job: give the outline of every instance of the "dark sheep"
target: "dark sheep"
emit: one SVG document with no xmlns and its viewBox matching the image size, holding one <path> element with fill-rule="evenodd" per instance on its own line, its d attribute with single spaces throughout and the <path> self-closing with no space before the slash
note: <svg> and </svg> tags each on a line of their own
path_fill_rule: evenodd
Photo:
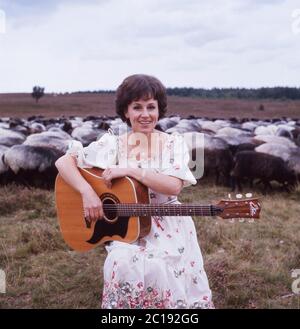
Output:
<svg viewBox="0 0 300 329">
<path fill-rule="evenodd" d="M 231 153 L 228 148 L 224 149 L 210 149 L 204 148 L 204 176 L 208 176 L 212 174 L 215 176 L 215 184 L 218 185 L 222 183 L 226 186 L 230 186 L 230 173 L 232 169 L 233 163 L 233 158 Z M 192 150 L 192 156 L 194 160 L 195 158 L 196 150 Z"/>
<path fill-rule="evenodd" d="M 257 145 L 250 143 L 241 143 L 243 144 L 233 145 L 229 145 L 231 151 L 233 155 L 239 152 L 247 150 L 254 150 L 257 146 Z"/>
<path fill-rule="evenodd" d="M 266 193 L 268 189 L 272 189 L 270 182 L 274 180 L 282 184 L 285 190 L 288 191 L 296 186 L 297 180 L 296 174 L 293 170 L 289 169 L 287 165 L 281 158 L 267 154 L 253 151 L 241 151 L 235 155 L 234 162 L 234 167 L 231 173 L 232 181 L 232 190 L 234 191 L 237 184 L 239 191 L 243 191 L 242 190 L 241 182 L 243 178 L 249 179 L 251 183 L 251 187 L 254 179 L 259 179 L 264 185 L 263 193 Z"/>
</svg>

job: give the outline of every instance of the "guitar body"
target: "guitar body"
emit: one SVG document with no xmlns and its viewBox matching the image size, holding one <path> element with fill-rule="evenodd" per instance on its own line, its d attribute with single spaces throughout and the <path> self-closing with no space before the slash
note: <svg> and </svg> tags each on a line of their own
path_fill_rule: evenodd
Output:
<svg viewBox="0 0 300 329">
<path fill-rule="evenodd" d="M 61 232 L 66 243 L 73 249 L 79 251 L 87 251 L 105 242 L 115 240 L 130 243 L 135 242 L 137 239 L 147 235 L 151 229 L 151 216 L 117 216 L 115 211 L 104 212 L 104 218 L 91 223 L 85 220 L 84 215 L 83 204 L 81 195 L 62 179 L 58 173 L 55 184 L 55 194 L 56 208 Z M 118 204 L 128 203 L 145 204 L 150 204 L 148 192 L 148 188 L 134 179 L 128 177 L 118 178 L 113 180 L 111 189 L 107 188 L 101 176 L 104 170 L 98 168 L 84 169 L 78 168 L 81 174 L 88 183 L 92 186 L 104 205 Z"/>
</svg>

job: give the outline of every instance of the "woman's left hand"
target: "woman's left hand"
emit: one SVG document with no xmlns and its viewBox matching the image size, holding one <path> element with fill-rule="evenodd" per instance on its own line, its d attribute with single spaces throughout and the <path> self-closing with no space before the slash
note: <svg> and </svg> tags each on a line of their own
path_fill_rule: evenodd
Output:
<svg viewBox="0 0 300 329">
<path fill-rule="evenodd" d="M 111 181 L 115 178 L 125 177 L 128 173 L 127 172 L 127 168 L 107 168 L 103 171 L 102 176 L 103 180 L 104 178 L 104 182 L 108 188 L 111 188 L 112 184 Z"/>
</svg>

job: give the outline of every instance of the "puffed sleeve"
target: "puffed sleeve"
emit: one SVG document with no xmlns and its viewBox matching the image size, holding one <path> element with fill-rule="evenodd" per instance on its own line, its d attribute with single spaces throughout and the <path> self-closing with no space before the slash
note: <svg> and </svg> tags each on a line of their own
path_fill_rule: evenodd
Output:
<svg viewBox="0 0 300 329">
<path fill-rule="evenodd" d="M 82 143 L 76 140 L 70 141 L 66 154 L 69 154 L 75 158 L 77 163 L 77 166 L 81 168 L 88 168 L 97 167 L 103 169 L 113 166 L 117 163 L 117 136 L 111 133 L 112 132 L 107 132 L 98 140 L 91 143 L 86 147 L 83 147 Z"/>
<path fill-rule="evenodd" d="M 197 182 L 188 165 L 189 164 L 190 156 L 188 148 L 183 136 L 179 134 L 172 134 L 167 144 L 167 149 L 164 155 L 164 164 L 162 168 L 161 173 L 179 178 L 183 180 L 183 188 L 191 185 L 195 185 Z"/>
</svg>

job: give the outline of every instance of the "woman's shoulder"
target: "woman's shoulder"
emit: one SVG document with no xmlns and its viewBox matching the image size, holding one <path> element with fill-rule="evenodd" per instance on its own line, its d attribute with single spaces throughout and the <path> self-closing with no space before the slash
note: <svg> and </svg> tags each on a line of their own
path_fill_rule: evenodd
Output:
<svg viewBox="0 0 300 329">
<path fill-rule="evenodd" d="M 118 137 L 110 127 L 105 133 L 103 133 L 98 137 L 96 142 L 101 144 L 101 143 L 105 142 L 116 141 Z"/>
</svg>

